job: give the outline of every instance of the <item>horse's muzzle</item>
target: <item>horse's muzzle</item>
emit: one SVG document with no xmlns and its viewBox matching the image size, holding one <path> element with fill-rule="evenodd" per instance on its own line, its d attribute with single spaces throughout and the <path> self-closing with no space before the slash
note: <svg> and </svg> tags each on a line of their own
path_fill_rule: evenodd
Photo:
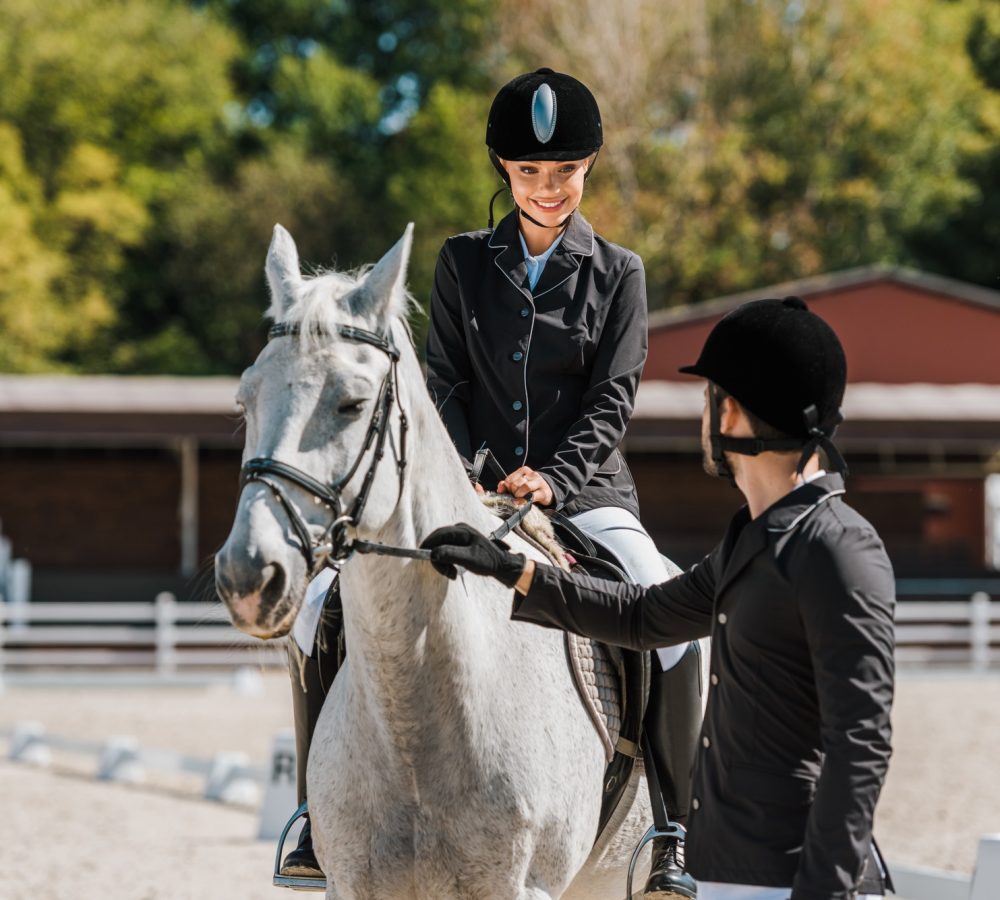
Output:
<svg viewBox="0 0 1000 900">
<path fill-rule="evenodd" d="M 216 588 L 219 596 L 228 608 L 234 626 L 244 632 L 263 639 L 269 639 L 284 636 L 290 630 L 295 617 L 296 606 L 286 594 L 288 590 L 288 579 L 283 567 L 277 564 L 266 565 L 254 578 L 234 578 L 231 568 L 224 564 L 220 556 L 216 556 Z"/>
</svg>

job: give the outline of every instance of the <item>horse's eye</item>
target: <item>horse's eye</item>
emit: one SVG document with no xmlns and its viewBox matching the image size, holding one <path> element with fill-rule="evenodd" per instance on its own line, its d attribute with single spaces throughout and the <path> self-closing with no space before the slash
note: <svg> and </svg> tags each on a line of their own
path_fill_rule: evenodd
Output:
<svg viewBox="0 0 1000 900">
<path fill-rule="evenodd" d="M 363 407 L 366 401 L 362 399 L 358 400 L 353 400 L 345 402 L 338 407 L 338 414 L 350 415 L 359 413 Z"/>
</svg>

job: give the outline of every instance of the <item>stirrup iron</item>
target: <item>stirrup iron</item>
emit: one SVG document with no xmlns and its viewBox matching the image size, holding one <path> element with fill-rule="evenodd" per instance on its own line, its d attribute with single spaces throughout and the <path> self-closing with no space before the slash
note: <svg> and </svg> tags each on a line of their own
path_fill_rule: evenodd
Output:
<svg viewBox="0 0 1000 900">
<path fill-rule="evenodd" d="M 285 841 L 291 828 L 297 820 L 305 816 L 308 811 L 308 804 L 305 800 L 287 821 L 279 837 L 274 866 L 272 882 L 273 886 L 302 891 L 325 892 L 327 885 L 326 879 L 313 877 L 280 875 L 280 871 Z"/>
<path fill-rule="evenodd" d="M 646 845 L 654 839 L 663 837 L 684 840 L 686 835 L 686 829 L 678 823 L 672 821 L 665 829 L 658 829 L 655 824 L 651 825 L 647 831 L 638 843 L 631 857 L 627 873 L 626 900 L 632 900 L 633 894 L 633 882 L 634 872 L 640 854 Z"/>
</svg>

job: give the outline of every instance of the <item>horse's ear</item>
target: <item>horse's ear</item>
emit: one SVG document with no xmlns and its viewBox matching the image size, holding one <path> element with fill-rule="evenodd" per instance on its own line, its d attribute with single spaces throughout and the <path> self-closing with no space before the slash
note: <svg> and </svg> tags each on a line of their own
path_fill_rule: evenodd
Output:
<svg viewBox="0 0 1000 900">
<path fill-rule="evenodd" d="M 289 232 L 279 224 L 275 224 L 265 267 L 271 295 L 271 303 L 268 314 L 273 321 L 278 322 L 294 300 L 294 289 L 301 281 L 299 258 L 295 243 Z"/>
<path fill-rule="evenodd" d="M 396 243 L 369 272 L 361 288 L 350 295 L 355 312 L 369 319 L 382 331 L 392 318 L 404 315 L 406 310 L 405 277 L 412 244 L 413 222 L 406 226 L 402 236 Z"/>
</svg>

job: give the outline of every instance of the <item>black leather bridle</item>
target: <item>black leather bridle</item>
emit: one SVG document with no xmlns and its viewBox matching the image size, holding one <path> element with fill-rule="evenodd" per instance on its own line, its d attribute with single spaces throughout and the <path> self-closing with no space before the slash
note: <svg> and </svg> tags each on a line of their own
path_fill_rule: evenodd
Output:
<svg viewBox="0 0 1000 900">
<path fill-rule="evenodd" d="M 248 460 L 241 468 L 240 491 L 250 482 L 259 482 L 267 486 L 284 510 L 299 540 L 301 551 L 306 561 L 309 578 L 313 578 L 323 568 L 340 564 L 356 551 L 365 552 L 365 542 L 348 541 L 347 528 L 359 521 L 368 499 L 378 466 L 384 454 L 386 442 L 391 439 L 390 423 L 393 404 L 399 405 L 400 445 L 396 462 L 401 492 L 405 481 L 407 418 L 399 400 L 397 368 L 401 356 L 389 338 L 354 326 L 338 324 L 335 330 L 341 337 L 372 346 L 388 355 L 390 364 L 382 383 L 361 449 L 346 474 L 335 482 L 325 484 L 302 470 L 270 457 L 258 457 Z M 330 511 L 331 520 L 318 539 L 314 539 L 304 518 L 285 492 L 281 482 L 289 482 L 301 488 Z M 359 469 L 364 457 L 373 448 L 372 461 L 365 474 L 359 491 L 349 509 L 344 511 L 342 493 Z M 269 329 L 269 339 L 299 335 L 301 331 L 299 324 L 279 323 Z M 324 330 L 317 328 L 316 333 L 322 335 Z"/>
<path fill-rule="evenodd" d="M 400 354 L 389 338 L 353 326 L 338 324 L 335 329 L 341 337 L 373 346 L 389 356 L 390 365 L 380 387 L 379 398 L 371 417 L 362 447 L 347 473 L 328 486 L 302 470 L 269 457 L 254 457 L 241 467 L 240 491 L 250 482 L 260 482 L 268 487 L 284 510 L 299 540 L 300 549 L 306 561 L 308 577 L 312 579 L 325 567 L 337 568 L 356 552 L 425 560 L 431 560 L 431 551 L 348 538 L 347 528 L 358 523 L 365 507 L 387 440 L 391 440 L 390 422 L 393 403 L 399 406 L 400 444 L 397 459 L 400 495 L 405 485 L 407 418 L 399 398 L 397 370 Z M 281 480 L 297 485 L 330 510 L 331 520 L 318 539 L 313 539 L 308 524 L 284 491 Z M 343 509 L 342 492 L 357 472 L 366 453 L 374 447 L 372 461 L 364 476 L 361 488 L 347 512 Z M 500 540 L 521 522 L 532 506 L 532 495 L 528 494 L 519 509 L 489 536 L 494 540 Z M 269 329 L 269 339 L 300 334 L 299 324 L 281 323 Z M 322 335 L 325 331 L 318 328 L 315 333 Z"/>
</svg>

